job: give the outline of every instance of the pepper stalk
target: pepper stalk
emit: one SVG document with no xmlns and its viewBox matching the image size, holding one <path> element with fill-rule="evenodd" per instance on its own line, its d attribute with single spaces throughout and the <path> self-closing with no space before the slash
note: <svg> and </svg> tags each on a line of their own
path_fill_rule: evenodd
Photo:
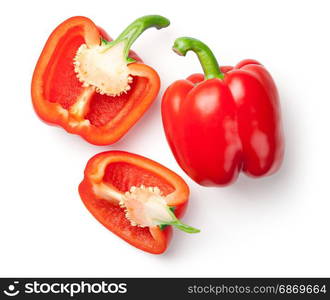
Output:
<svg viewBox="0 0 330 300">
<path fill-rule="evenodd" d="M 118 96 L 129 91 L 133 78 L 130 73 L 129 64 L 136 61 L 128 56 L 131 47 L 135 40 L 147 29 L 153 27 L 160 29 L 166 27 L 170 24 L 169 20 L 159 15 L 147 15 L 136 20 L 132 23 L 114 40 L 109 42 L 104 39 L 101 40 L 101 44 L 89 47 L 85 43 L 80 46 L 74 58 L 74 70 L 77 77 L 84 87 L 93 86 L 98 93 L 110 96 Z"/>
<path fill-rule="evenodd" d="M 180 37 L 175 40 L 172 50 L 178 54 L 178 55 L 185 56 L 188 51 L 193 51 L 197 55 L 203 69 L 204 73 L 206 79 L 210 79 L 215 78 L 224 79 L 224 74 L 220 70 L 219 65 L 216 58 L 213 53 L 208 46 L 199 40 L 189 37 Z"/>
</svg>

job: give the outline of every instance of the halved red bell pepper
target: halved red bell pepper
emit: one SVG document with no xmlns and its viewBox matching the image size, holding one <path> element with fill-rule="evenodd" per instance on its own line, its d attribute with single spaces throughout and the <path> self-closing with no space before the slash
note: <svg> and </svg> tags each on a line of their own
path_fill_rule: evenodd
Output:
<svg viewBox="0 0 330 300">
<path fill-rule="evenodd" d="M 82 200 L 87 208 L 96 219 L 111 231 L 132 245 L 142 250 L 155 254 L 163 253 L 166 249 L 172 233 L 171 225 L 188 233 L 194 233 L 200 231 L 182 223 L 177 219 L 184 214 L 188 202 L 189 188 L 182 178 L 170 170 L 156 162 L 141 156 L 126 152 L 118 151 L 108 151 L 96 155 L 89 160 L 85 169 L 84 178 L 79 187 L 79 192 Z"/>
<path fill-rule="evenodd" d="M 136 54 L 130 51 L 131 45 L 143 31 L 151 27 L 161 28 L 169 26 L 169 22 L 166 18 L 155 15 L 138 18 L 122 32 L 116 40 L 112 41 L 109 36 L 89 19 L 85 17 L 73 17 L 60 24 L 49 37 L 37 63 L 32 80 L 32 99 L 34 108 L 41 119 L 48 123 L 61 126 L 68 132 L 79 135 L 89 142 L 96 145 L 106 145 L 114 143 L 124 135 L 138 120 L 148 108 L 157 96 L 160 85 L 160 80 L 156 71 L 144 64 Z"/>
<path fill-rule="evenodd" d="M 284 147 L 284 142 L 278 93 L 273 79 L 264 66 L 254 60 L 244 60 L 234 67 L 224 67 L 220 68 L 215 57 L 209 48 L 201 41 L 191 38 L 180 38 L 175 41 L 173 49 L 180 55 L 185 55 L 190 50 L 196 53 L 204 70 L 204 74 L 195 74 L 190 76 L 185 80 L 179 80 L 170 85 L 163 96 L 162 105 L 162 114 L 164 128 L 168 142 L 177 161 L 182 168 L 193 180 L 202 185 L 209 186 L 220 186 L 227 185 L 235 181 L 240 171 L 254 177 L 269 175 L 275 172 L 279 167 L 283 159 Z"/>
</svg>

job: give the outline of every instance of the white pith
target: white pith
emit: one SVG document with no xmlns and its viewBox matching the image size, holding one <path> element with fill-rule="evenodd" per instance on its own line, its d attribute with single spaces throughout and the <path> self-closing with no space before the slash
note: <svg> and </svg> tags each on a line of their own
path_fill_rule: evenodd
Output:
<svg viewBox="0 0 330 300">
<path fill-rule="evenodd" d="M 86 44 L 82 44 L 79 48 L 74 59 L 74 70 L 77 76 L 77 77 L 84 87 L 92 86 L 95 87 L 96 92 L 110 96 L 117 96 L 123 93 L 127 93 L 130 89 L 130 85 L 133 79 L 130 75 L 129 69 L 127 65 L 126 57 L 124 55 L 124 51 L 125 43 L 119 43 L 109 48 L 109 45 L 100 45 L 89 47 Z"/>
<path fill-rule="evenodd" d="M 166 197 L 162 193 L 158 187 L 146 187 L 142 184 L 140 187 L 132 186 L 129 191 L 127 191 L 120 201 L 120 206 L 124 208 L 126 213 L 126 218 L 130 221 L 132 226 L 147 227 L 156 226 L 161 224 L 165 224 L 171 222 L 175 220 L 174 216 L 166 202 Z"/>
</svg>

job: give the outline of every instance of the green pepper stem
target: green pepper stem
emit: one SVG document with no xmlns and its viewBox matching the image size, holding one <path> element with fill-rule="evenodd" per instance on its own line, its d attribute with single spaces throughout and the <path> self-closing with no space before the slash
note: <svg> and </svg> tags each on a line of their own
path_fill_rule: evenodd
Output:
<svg viewBox="0 0 330 300">
<path fill-rule="evenodd" d="M 134 60 L 128 58 L 128 55 L 130 49 L 135 40 L 146 30 L 149 28 L 154 27 L 158 29 L 164 28 L 169 26 L 170 22 L 168 19 L 159 15 L 147 15 L 137 19 L 128 26 L 116 39 L 109 43 L 108 42 L 109 48 L 123 41 L 125 44 L 124 54 L 128 59 L 128 62 L 133 62 Z"/>
<path fill-rule="evenodd" d="M 203 69 L 204 73 L 206 79 L 217 78 L 224 79 L 224 74 L 220 70 L 219 65 L 214 55 L 208 46 L 199 40 L 193 38 L 187 37 L 181 37 L 176 39 L 173 46 L 173 51 L 180 55 L 185 56 L 187 52 L 191 50 L 197 55 Z"/>
<path fill-rule="evenodd" d="M 183 223 L 178 219 L 177 218 L 175 215 L 172 207 L 168 207 L 168 211 L 171 216 L 173 220 L 173 221 L 168 222 L 160 224 L 161 228 L 165 228 L 163 227 L 169 225 L 176 227 L 178 229 L 187 233 L 198 233 L 201 231 L 198 229 Z"/>
<path fill-rule="evenodd" d="M 183 231 L 187 233 L 198 233 L 201 231 L 198 229 L 183 223 L 178 219 L 176 221 L 168 223 L 168 225 L 171 225 L 182 231 Z"/>
</svg>

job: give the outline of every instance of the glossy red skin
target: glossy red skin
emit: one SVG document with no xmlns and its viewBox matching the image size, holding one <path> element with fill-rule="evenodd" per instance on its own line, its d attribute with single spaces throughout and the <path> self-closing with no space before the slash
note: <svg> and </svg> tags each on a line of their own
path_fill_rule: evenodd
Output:
<svg viewBox="0 0 330 300">
<path fill-rule="evenodd" d="M 223 186 L 233 183 L 237 178 L 240 170 L 252 177 L 258 177 L 272 174 L 279 168 L 283 159 L 284 147 L 284 142 L 278 93 L 274 81 L 266 69 L 259 62 L 252 60 L 244 60 L 234 67 L 222 67 L 221 69 L 225 76 L 223 80 L 217 78 L 204 80 L 204 74 L 193 74 L 185 80 L 179 80 L 170 85 L 163 96 L 162 105 L 162 114 L 164 129 L 168 142 L 177 161 L 184 171 L 196 182 L 205 186 Z"/>
</svg>

